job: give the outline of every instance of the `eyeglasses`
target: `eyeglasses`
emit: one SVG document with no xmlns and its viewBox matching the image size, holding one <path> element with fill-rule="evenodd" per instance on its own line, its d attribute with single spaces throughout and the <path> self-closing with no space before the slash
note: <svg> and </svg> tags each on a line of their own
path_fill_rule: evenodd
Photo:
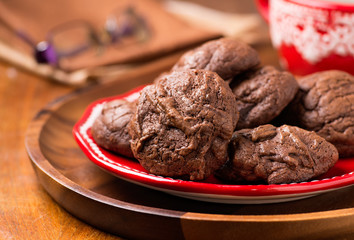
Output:
<svg viewBox="0 0 354 240">
<path fill-rule="evenodd" d="M 112 45 L 119 47 L 127 46 L 129 44 L 134 44 L 147 41 L 151 36 L 151 30 L 146 21 L 142 16 L 138 15 L 133 7 L 129 6 L 121 12 L 115 11 L 110 15 L 108 16 L 102 31 L 98 32 L 89 22 L 82 20 L 76 20 L 64 23 L 53 28 L 47 33 L 46 40 L 38 43 L 34 42 L 25 32 L 15 29 L 0 17 L 0 21 L 7 29 L 12 31 L 21 39 L 32 47 L 34 52 L 33 55 L 37 62 L 43 64 L 49 64 L 55 66 L 59 65 L 60 59 L 75 56 L 86 51 L 92 47 L 96 48 L 97 54 L 102 53 L 105 46 Z"/>
</svg>

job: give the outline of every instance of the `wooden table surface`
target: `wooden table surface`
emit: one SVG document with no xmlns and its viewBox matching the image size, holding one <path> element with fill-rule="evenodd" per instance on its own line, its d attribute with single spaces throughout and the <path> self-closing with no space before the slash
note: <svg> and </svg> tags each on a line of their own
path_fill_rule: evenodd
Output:
<svg viewBox="0 0 354 240">
<path fill-rule="evenodd" d="M 74 90 L 75 87 L 58 84 L 22 71 L 3 62 L 0 65 L 0 114 L 1 118 L 0 129 L 0 201 L 0 239 L 121 239 L 96 229 L 80 221 L 61 208 L 44 190 L 37 179 L 27 155 L 24 142 L 27 128 L 30 121 L 39 110 L 51 101 Z M 246 3 L 247 11 L 254 11 L 252 4 Z M 235 1 L 227 1 L 228 4 L 232 4 L 234 11 L 237 7 Z M 222 4 L 217 6 L 222 10 L 231 9 Z M 239 1 L 240 4 L 251 1 Z"/>
<path fill-rule="evenodd" d="M 73 87 L 59 85 L 49 81 L 20 71 L 6 64 L 0 63 L 0 114 L 2 121 L 0 125 L 0 149 L 1 154 L 0 161 L 1 166 L 0 171 L 0 197 L 1 201 L 0 208 L 0 239 L 111 239 L 115 238 L 90 226 L 81 222 L 69 214 L 53 201 L 50 196 L 46 193 L 38 182 L 26 152 L 24 143 L 25 139 L 26 130 L 30 121 L 36 113 L 47 103 L 60 96 L 73 90 Z"/>
</svg>

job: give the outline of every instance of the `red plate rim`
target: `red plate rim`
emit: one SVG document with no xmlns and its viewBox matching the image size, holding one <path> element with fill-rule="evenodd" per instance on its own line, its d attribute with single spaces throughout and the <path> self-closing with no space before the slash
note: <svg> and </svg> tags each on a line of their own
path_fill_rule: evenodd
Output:
<svg viewBox="0 0 354 240">
<path fill-rule="evenodd" d="M 190 192 L 188 193 L 228 196 L 259 197 L 287 195 L 297 195 L 323 192 L 348 186 L 354 184 L 354 173 L 353 171 L 340 175 L 306 182 L 286 184 L 254 185 L 236 185 L 208 182 L 208 180 L 203 182 L 189 181 L 159 176 L 151 174 L 144 170 L 136 160 L 130 159 L 110 153 L 97 145 L 90 134 L 90 127 L 92 123 L 94 112 L 105 102 L 117 99 L 123 99 L 132 100 L 137 98 L 144 86 L 141 86 L 126 93 L 111 97 L 100 99 L 92 103 L 87 107 L 82 116 L 76 123 L 73 128 L 73 135 L 79 146 L 88 158 L 94 163 L 112 174 L 128 181 L 134 182 L 145 186 L 167 191 Z M 354 162 L 354 158 L 349 160 Z"/>
</svg>

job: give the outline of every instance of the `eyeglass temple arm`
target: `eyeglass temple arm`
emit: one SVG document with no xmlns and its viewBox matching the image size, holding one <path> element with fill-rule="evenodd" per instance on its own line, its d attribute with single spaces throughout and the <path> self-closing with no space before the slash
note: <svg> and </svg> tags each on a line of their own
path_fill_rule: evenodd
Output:
<svg viewBox="0 0 354 240">
<path fill-rule="evenodd" d="M 27 33 L 21 30 L 17 29 L 11 25 L 4 15 L 5 14 L 0 14 L 0 24 L 3 26 L 9 31 L 13 33 L 17 36 L 23 41 L 32 47 L 36 46 L 35 40 L 34 42 Z M 0 12 L 8 11 L 1 1 L 0 2 Z"/>
</svg>

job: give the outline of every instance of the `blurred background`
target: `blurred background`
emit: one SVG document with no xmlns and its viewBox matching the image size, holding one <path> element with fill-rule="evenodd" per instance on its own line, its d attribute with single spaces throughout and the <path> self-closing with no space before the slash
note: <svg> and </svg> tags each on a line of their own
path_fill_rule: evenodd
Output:
<svg viewBox="0 0 354 240">
<path fill-rule="evenodd" d="M 278 56 L 271 43 L 268 26 L 258 13 L 254 0 L 74 0 L 0 0 L 0 202 L 0 239 L 121 239 L 86 223 L 72 212 L 80 212 L 82 218 L 90 216 L 92 221 L 112 228 L 117 227 L 116 219 L 97 219 L 95 213 L 116 214 L 110 209 L 101 212 L 101 206 L 110 200 L 144 203 L 147 199 L 155 206 L 164 201 L 152 194 L 146 194 L 137 200 L 132 191 L 142 194 L 137 186 L 127 182 L 116 187 L 117 178 L 103 171 L 88 160 L 75 141 L 72 134 L 73 127 L 89 104 L 100 98 L 121 94 L 153 81 L 155 77 L 170 69 L 183 53 L 207 41 L 222 37 L 230 37 L 246 42 L 258 51 L 262 65 L 272 65 L 281 69 Z M 292 231 L 301 233 L 292 222 L 284 228 L 278 214 L 299 209 L 303 212 L 320 211 L 318 216 L 326 223 L 335 223 L 325 233 L 346 230 L 352 234 L 351 215 L 346 210 L 353 212 L 353 196 L 344 191 L 337 196 L 329 195 L 322 199 L 323 207 L 314 200 L 302 202 L 295 208 L 285 204 L 278 208 L 272 203 L 264 213 L 271 212 L 277 215 L 275 220 L 280 223 L 279 231 L 269 228 L 274 233 Z M 266 205 L 236 207 L 229 205 L 230 214 L 242 212 L 246 215 L 253 209 L 256 214 L 265 210 Z M 330 209 L 343 213 L 344 221 L 337 221 L 337 215 L 327 222 L 323 211 Z M 248 228 L 259 222 L 253 221 L 237 226 L 248 235 Z M 133 218 L 140 215 L 123 204 L 124 213 Z M 118 216 L 124 230 L 134 231 L 122 216 Z M 214 209 L 196 202 L 195 207 L 211 213 Z M 100 210 L 95 212 L 91 208 L 96 197 L 103 201 L 94 206 Z M 84 190 L 93 194 L 88 199 L 81 194 Z M 143 204 L 141 208 L 144 214 L 151 215 Z M 322 230 L 329 224 L 314 224 Z M 263 235 L 262 228 L 250 233 Z M 214 219 L 217 229 L 221 214 Z M 82 171 L 82 165 L 88 166 L 89 171 Z M 303 223 L 307 227 L 311 215 Z M 224 214 L 224 206 L 219 206 L 220 212 Z M 65 204 L 75 211 L 65 210 Z M 158 226 L 160 230 L 169 231 L 162 226 Z M 192 237 L 195 229 L 191 227 L 190 232 Z M 313 40 L 312 32 L 306 36 Z M 229 219 L 221 219 L 227 225 L 231 215 Z M 265 222 L 263 218 L 260 222 L 265 228 Z M 176 217 L 178 227 L 182 225 Z M 162 208 L 162 216 L 167 214 Z M 158 234 L 153 229 L 150 234 Z M 44 148 L 47 155 L 42 154 Z M 231 234 L 238 229 L 232 229 Z"/>
<path fill-rule="evenodd" d="M 89 79 L 115 77 L 116 73 L 123 69 L 164 56 L 180 53 L 205 41 L 223 36 L 238 38 L 254 46 L 269 43 L 268 30 L 267 26 L 257 13 L 254 1 L 238 0 L 208 1 L 194 0 L 190 1 L 168 0 L 125 0 L 119 1 L 109 0 L 97 1 L 91 0 L 87 1 L 79 0 L 74 2 L 69 0 L 44 2 L 37 0 L 14 0 L 0 2 L 0 58 L 11 64 L 44 77 L 68 84 L 80 84 L 85 82 Z"/>
</svg>

